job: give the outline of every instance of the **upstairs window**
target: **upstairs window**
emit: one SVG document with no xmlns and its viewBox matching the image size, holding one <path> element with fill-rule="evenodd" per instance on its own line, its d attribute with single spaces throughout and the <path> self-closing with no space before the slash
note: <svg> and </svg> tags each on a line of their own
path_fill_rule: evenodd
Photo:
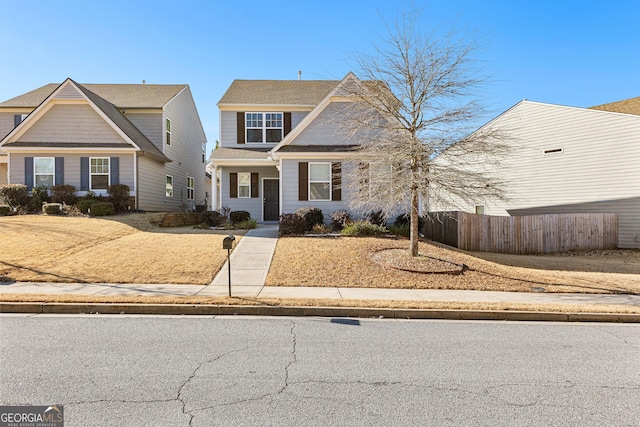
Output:
<svg viewBox="0 0 640 427">
<path fill-rule="evenodd" d="M 283 137 L 283 113 L 245 113 L 246 141 L 248 143 L 277 143 L 281 141 Z"/>
<path fill-rule="evenodd" d="M 171 145 L 171 123 L 170 119 L 166 119 L 166 143 L 167 145 Z"/>
<path fill-rule="evenodd" d="M 110 170 L 109 163 L 110 159 L 107 157 L 103 158 L 90 158 L 90 190 L 107 190 L 109 186 Z"/>
<path fill-rule="evenodd" d="M 16 114 L 18 115 L 14 115 L 14 127 L 15 127 L 23 121 L 27 116 L 27 114 Z"/>
</svg>

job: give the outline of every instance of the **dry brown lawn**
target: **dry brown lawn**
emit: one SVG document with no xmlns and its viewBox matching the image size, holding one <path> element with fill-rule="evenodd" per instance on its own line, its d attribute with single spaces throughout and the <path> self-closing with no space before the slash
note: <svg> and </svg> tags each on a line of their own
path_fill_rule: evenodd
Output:
<svg viewBox="0 0 640 427">
<path fill-rule="evenodd" d="M 226 251 L 222 250 L 222 240 L 228 232 L 218 232 L 194 229 L 190 227 L 162 228 L 157 227 L 163 214 L 127 214 L 99 219 L 95 218 L 35 215 L 0 217 L 0 278 L 16 281 L 60 282 L 133 283 L 209 284 L 226 259 Z"/>
<path fill-rule="evenodd" d="M 408 248 L 408 241 L 388 238 L 324 238 L 287 237 L 279 239 L 267 281 L 266 286 L 309 286 L 443 289 L 460 289 L 533 292 L 640 293 L 640 251 L 614 251 L 611 255 L 594 253 L 539 256 L 504 256 L 497 254 L 471 254 L 429 242 L 420 242 L 420 252 L 427 256 L 454 263 L 464 264 L 469 268 L 460 275 L 419 273 L 397 270 L 374 262 L 373 255 L 380 250 L 392 248 Z"/>
</svg>

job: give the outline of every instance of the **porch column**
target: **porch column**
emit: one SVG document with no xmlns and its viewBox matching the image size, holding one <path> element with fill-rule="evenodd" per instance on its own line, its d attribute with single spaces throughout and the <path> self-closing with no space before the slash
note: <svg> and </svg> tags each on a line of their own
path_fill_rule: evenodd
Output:
<svg viewBox="0 0 640 427">
<path fill-rule="evenodd" d="M 216 211 L 219 209 L 218 204 L 218 177 L 217 179 L 218 173 L 218 168 L 214 167 L 212 171 L 212 176 L 211 183 L 212 181 L 211 187 L 212 185 L 211 192 L 211 207 L 212 211 Z"/>
</svg>

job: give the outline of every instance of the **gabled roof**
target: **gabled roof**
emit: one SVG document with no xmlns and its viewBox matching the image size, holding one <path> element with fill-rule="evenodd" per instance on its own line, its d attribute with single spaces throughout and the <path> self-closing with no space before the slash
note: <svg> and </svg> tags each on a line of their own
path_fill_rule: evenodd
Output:
<svg viewBox="0 0 640 427">
<path fill-rule="evenodd" d="M 94 93 L 86 87 L 69 78 L 49 93 L 32 114 L 9 133 L 0 143 L 6 147 L 15 146 L 43 146 L 37 142 L 32 143 L 12 142 L 6 142 L 24 126 L 30 126 L 30 117 L 42 108 L 50 98 L 54 97 L 55 93 L 67 83 L 71 84 L 79 90 L 89 102 L 93 106 L 100 112 L 118 129 L 144 154 L 163 162 L 167 162 L 171 161 L 132 123 L 127 118 L 116 106 Z M 69 145 L 55 143 L 51 144 L 45 144 L 45 146 L 62 147 L 69 147 Z M 102 148 L 109 148 L 105 146 Z"/>
<path fill-rule="evenodd" d="M 281 105 L 316 106 L 341 82 L 337 80 L 234 80 L 217 105 Z"/>
<path fill-rule="evenodd" d="M 130 108 L 162 108 L 175 96 L 187 87 L 187 84 L 171 85 L 141 84 L 82 84 L 82 86 L 112 104 L 121 109 Z M 0 103 L 0 108 L 34 108 L 41 104 L 61 84 L 54 84 L 52 83 Z"/>
<path fill-rule="evenodd" d="M 622 113 L 629 114 L 640 115 L 640 97 L 632 98 L 620 101 L 614 102 L 592 107 L 589 109 L 601 110 L 605 111 Z"/>
</svg>

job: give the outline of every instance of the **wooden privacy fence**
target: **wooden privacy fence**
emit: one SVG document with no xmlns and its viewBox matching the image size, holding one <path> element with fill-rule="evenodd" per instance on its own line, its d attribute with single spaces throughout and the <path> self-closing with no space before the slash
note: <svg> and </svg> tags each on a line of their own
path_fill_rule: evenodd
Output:
<svg viewBox="0 0 640 427">
<path fill-rule="evenodd" d="M 611 249 L 617 248 L 618 226 L 618 214 L 608 213 L 590 213 L 556 214 L 521 216 L 497 216 L 473 214 L 457 211 L 428 213 L 424 233 L 429 239 L 465 250 L 514 254 L 553 253 L 574 250 Z"/>
</svg>

